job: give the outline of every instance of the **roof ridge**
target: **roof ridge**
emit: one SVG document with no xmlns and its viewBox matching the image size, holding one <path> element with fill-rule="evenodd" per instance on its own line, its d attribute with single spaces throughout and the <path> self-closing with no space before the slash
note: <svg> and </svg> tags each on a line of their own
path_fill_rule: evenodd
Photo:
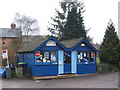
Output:
<svg viewBox="0 0 120 90">
<path fill-rule="evenodd" d="M 74 38 L 76 39 L 64 40 L 59 42 L 62 43 L 66 48 L 70 48 L 74 46 L 76 44 L 81 40 L 84 38 Z"/>
</svg>

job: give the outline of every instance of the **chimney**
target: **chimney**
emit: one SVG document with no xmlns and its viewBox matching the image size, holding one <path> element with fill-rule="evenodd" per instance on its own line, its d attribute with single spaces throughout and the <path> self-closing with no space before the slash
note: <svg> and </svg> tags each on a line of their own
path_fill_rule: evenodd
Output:
<svg viewBox="0 0 120 90">
<path fill-rule="evenodd" d="M 16 28 L 16 24 L 12 23 L 11 25 L 11 29 L 15 29 Z"/>
</svg>

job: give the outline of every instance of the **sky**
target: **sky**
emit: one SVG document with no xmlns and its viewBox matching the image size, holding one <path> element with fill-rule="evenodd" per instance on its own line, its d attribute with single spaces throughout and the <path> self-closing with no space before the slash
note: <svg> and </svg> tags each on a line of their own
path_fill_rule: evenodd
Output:
<svg viewBox="0 0 120 90">
<path fill-rule="evenodd" d="M 61 0 L 1 0 L 0 3 L 0 28 L 10 28 L 10 24 L 12 23 L 14 17 L 17 12 L 24 15 L 29 16 L 33 18 L 37 19 L 40 27 L 40 34 L 43 35 L 48 35 L 47 26 L 49 26 L 48 22 L 52 22 L 51 17 L 54 17 L 55 15 L 55 8 L 59 9 L 59 1 Z M 85 7 L 84 9 L 86 10 L 83 15 L 84 17 L 84 21 L 86 29 L 89 29 L 90 27 L 90 30 L 87 35 L 88 35 L 92 38 L 94 43 L 101 43 L 103 39 L 106 28 L 110 19 L 112 20 L 115 26 L 117 33 L 118 31 L 118 1 L 120 0 L 82 0 L 84 3 Z"/>
</svg>

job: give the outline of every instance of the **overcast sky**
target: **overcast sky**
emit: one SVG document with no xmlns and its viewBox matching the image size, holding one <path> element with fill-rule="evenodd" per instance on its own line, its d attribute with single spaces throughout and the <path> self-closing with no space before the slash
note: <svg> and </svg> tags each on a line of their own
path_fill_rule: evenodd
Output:
<svg viewBox="0 0 120 90">
<path fill-rule="evenodd" d="M 38 20 L 41 31 L 41 32 L 39 33 L 43 35 L 48 33 L 47 30 L 48 22 L 52 22 L 51 21 L 50 17 L 54 17 L 55 13 L 55 8 L 59 8 L 59 1 L 61 0 L 1 0 L 0 3 L 0 28 L 9 28 L 11 23 L 12 22 L 15 15 L 15 13 L 19 12 L 20 14 L 24 14 L 31 17 L 36 19 Z M 87 11 L 83 14 L 84 18 L 84 21 L 86 29 L 92 28 L 91 29 L 88 33 L 93 39 L 94 43 L 98 42 L 98 43 L 102 42 L 106 27 L 110 19 L 112 20 L 115 26 L 117 32 L 118 30 L 118 1 L 120 0 L 81 0 L 84 2 L 85 6 L 85 8 L 83 8 Z"/>
</svg>

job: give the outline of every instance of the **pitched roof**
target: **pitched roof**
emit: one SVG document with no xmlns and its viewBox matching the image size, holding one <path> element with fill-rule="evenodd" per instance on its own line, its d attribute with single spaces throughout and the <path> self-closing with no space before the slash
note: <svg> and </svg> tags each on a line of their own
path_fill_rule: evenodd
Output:
<svg viewBox="0 0 120 90">
<path fill-rule="evenodd" d="M 34 41 L 45 38 L 47 36 L 39 35 L 28 35 L 30 36 L 27 35 L 23 35 L 22 37 L 24 42 L 29 42 Z"/>
<path fill-rule="evenodd" d="M 48 38 L 43 38 L 41 39 L 40 37 L 40 39 L 27 44 L 17 52 L 26 52 L 33 51 L 43 43 L 50 37 L 46 37 Z M 78 39 L 67 40 L 59 42 L 62 44 L 67 48 L 71 48 L 72 47 L 79 42 L 82 38 L 78 38 Z"/>
<path fill-rule="evenodd" d="M 18 37 L 22 36 L 22 32 L 21 29 L 17 28 L 16 29 L 6 28 L 0 28 L 0 37 Z"/>
<path fill-rule="evenodd" d="M 71 48 L 81 40 L 84 38 L 77 38 L 79 39 L 75 39 L 62 41 L 60 42 L 67 48 Z"/>
<path fill-rule="evenodd" d="M 38 46 L 39 46 L 45 41 L 49 38 L 47 37 L 48 38 L 43 38 L 41 39 L 40 37 L 40 39 L 27 44 L 22 48 L 17 52 L 27 52 L 35 50 Z"/>
<path fill-rule="evenodd" d="M 37 48 L 47 40 L 51 37 L 46 37 L 48 38 L 43 38 L 30 43 L 29 43 L 23 47 L 23 48 L 18 51 L 19 52 L 26 52 L 33 51 Z M 81 41 L 83 38 L 77 38 L 79 39 L 74 39 L 70 40 L 60 41 L 60 44 L 64 45 L 66 49 L 67 48 L 71 48 Z"/>
<path fill-rule="evenodd" d="M 98 50 L 99 50 L 101 45 L 102 44 L 91 44 Z"/>
</svg>

